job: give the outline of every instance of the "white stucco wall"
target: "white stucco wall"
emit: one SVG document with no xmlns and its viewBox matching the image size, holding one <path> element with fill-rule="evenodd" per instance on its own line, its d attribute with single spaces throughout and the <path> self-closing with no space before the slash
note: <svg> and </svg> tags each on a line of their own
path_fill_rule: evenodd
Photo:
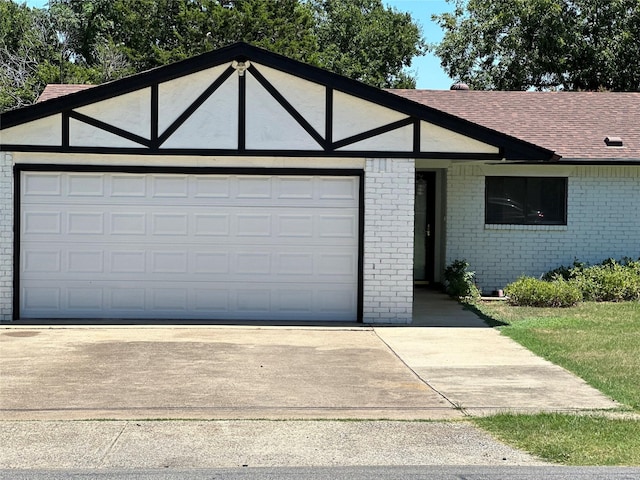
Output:
<svg viewBox="0 0 640 480">
<path fill-rule="evenodd" d="M 412 318 L 413 288 L 413 247 L 415 164 L 414 160 L 404 159 L 367 159 L 365 169 L 365 204 L 363 321 L 369 323 L 410 323 Z"/>
<path fill-rule="evenodd" d="M 13 163 L 11 153 L 0 152 L 0 321 L 10 321 L 12 318 L 12 298 L 13 254 L 13 177 L 12 173 Z"/>
<path fill-rule="evenodd" d="M 448 169 L 446 264 L 464 257 L 470 264 L 470 269 L 475 271 L 478 284 L 485 293 L 500 289 L 521 275 L 538 276 L 551 269 L 572 263 L 574 259 L 595 263 L 610 257 L 619 259 L 625 256 L 640 257 L 640 166 L 577 166 L 573 167 L 561 166 L 512 167 L 506 166 L 456 166 Z M 529 176 L 568 176 L 568 221 L 566 226 L 536 226 L 484 225 L 484 201 L 485 175 L 517 175 Z"/>
</svg>

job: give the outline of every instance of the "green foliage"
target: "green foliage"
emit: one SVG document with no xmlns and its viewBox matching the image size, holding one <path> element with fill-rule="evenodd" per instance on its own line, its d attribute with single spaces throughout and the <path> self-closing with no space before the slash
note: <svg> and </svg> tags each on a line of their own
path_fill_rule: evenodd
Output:
<svg viewBox="0 0 640 480">
<path fill-rule="evenodd" d="M 573 280 L 583 293 L 585 300 L 596 301 L 617 301 L 640 300 L 640 275 L 638 272 L 612 261 L 613 263 L 594 266 L 587 268 Z"/>
<path fill-rule="evenodd" d="M 415 86 L 415 80 L 406 70 L 414 56 L 425 53 L 426 47 L 419 28 L 409 15 L 385 7 L 381 0 L 357 0 L 346 2 L 335 0 L 50 0 L 48 9 L 29 8 L 9 0 L 0 0 L 0 58 L 3 68 L 0 72 L 0 112 L 33 102 L 48 82 L 71 83 L 100 83 L 187 58 L 240 41 L 246 42 L 306 63 L 318 66 L 381 88 Z"/>
<path fill-rule="evenodd" d="M 570 281 L 578 287 L 582 293 L 584 300 L 589 301 L 625 301 L 640 300 L 640 259 L 634 260 L 627 258 L 618 263 L 615 259 L 610 258 L 598 265 L 590 266 L 577 260 L 569 267 L 563 266 L 548 272 L 543 275 L 544 280 L 562 279 Z"/>
<path fill-rule="evenodd" d="M 0 111 L 32 103 L 48 81 L 54 81 L 60 77 L 57 73 L 50 75 L 51 71 L 45 75 L 41 65 L 46 62 L 59 64 L 60 53 L 56 50 L 57 41 L 54 30 L 46 14 L 40 10 L 28 8 L 25 4 L 18 4 L 8 0 L 0 0 Z"/>
<path fill-rule="evenodd" d="M 505 287 L 505 292 L 511 305 L 541 307 L 567 307 L 575 305 L 582 300 L 582 294 L 580 290 L 573 282 L 569 282 L 562 279 L 558 279 L 551 281 L 540 280 L 530 277 L 522 277 Z"/>
<path fill-rule="evenodd" d="M 415 79 L 404 70 L 404 66 L 410 66 L 412 57 L 426 53 L 426 43 L 422 40 L 420 30 L 408 13 L 402 13 L 384 7 L 382 0 L 308 0 L 315 12 L 316 23 L 315 30 L 320 48 L 318 59 L 320 65 L 336 73 L 382 88 L 415 88 Z"/>
<path fill-rule="evenodd" d="M 547 272 L 543 274 L 541 278 L 546 281 L 551 281 L 556 279 L 561 278 L 565 280 L 569 280 L 573 278 L 577 275 L 582 272 L 587 265 L 583 262 L 579 262 L 576 258 L 571 266 L 561 266 Z"/>
<path fill-rule="evenodd" d="M 447 293 L 454 297 L 468 299 L 477 299 L 481 296 L 479 290 L 475 284 L 475 272 L 468 271 L 469 264 L 464 260 L 456 260 L 446 267 L 444 274 L 445 284 Z"/>
<path fill-rule="evenodd" d="M 445 32 L 442 42 L 432 47 L 448 74 L 469 84 L 472 88 L 502 90 L 555 89 L 596 91 L 602 89 L 629 91 L 640 91 L 640 41 L 640 2 L 635 0 L 516 0 L 493 2 L 482 0 L 448 0 L 456 5 L 455 12 L 433 16 Z"/>
</svg>

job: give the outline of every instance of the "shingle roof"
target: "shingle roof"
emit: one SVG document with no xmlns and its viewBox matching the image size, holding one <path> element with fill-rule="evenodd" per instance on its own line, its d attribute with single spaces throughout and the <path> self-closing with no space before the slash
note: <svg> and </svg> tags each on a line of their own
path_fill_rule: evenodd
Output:
<svg viewBox="0 0 640 480">
<path fill-rule="evenodd" d="M 640 92 L 619 93 L 615 92 L 525 92 L 517 91 L 431 90 L 398 90 L 389 90 L 403 97 L 454 115 L 554 151 L 565 159 L 601 159 L 640 160 Z M 605 143 L 605 137 L 621 137 L 624 147 L 608 147 Z"/>
<path fill-rule="evenodd" d="M 82 84 L 48 84 L 43 91 L 42 94 L 38 97 L 37 102 L 38 103 L 51 99 L 63 96 L 69 94 L 73 93 L 90 88 L 94 87 L 94 85 Z"/>
</svg>

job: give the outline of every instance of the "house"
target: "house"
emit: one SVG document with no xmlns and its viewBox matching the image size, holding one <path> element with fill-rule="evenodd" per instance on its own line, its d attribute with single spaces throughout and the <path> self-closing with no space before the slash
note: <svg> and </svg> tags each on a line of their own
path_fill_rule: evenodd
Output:
<svg viewBox="0 0 640 480">
<path fill-rule="evenodd" d="M 397 322 L 411 322 L 414 283 L 440 283 L 444 267 L 455 259 L 467 259 L 484 292 L 501 288 L 521 274 L 537 275 L 576 258 L 595 262 L 605 258 L 640 255 L 640 94 L 586 93 L 383 91 L 242 43 L 62 97 L 50 90 L 50 99 L 0 115 L 0 270 L 0 318 L 116 318 Z"/>
</svg>

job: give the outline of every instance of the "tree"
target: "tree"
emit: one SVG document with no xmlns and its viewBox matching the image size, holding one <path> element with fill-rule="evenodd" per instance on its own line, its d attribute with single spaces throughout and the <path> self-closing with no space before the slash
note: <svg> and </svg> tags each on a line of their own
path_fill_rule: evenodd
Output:
<svg viewBox="0 0 640 480">
<path fill-rule="evenodd" d="M 411 65 L 412 57 L 426 54 L 426 44 L 422 38 L 420 29 L 408 13 L 403 13 L 384 7 L 381 0 L 352 0 L 348 2 L 341 0 L 310 0 L 316 16 L 316 32 L 320 46 L 319 61 L 321 66 L 342 75 L 382 88 L 415 88 L 415 78 L 408 73 L 405 68 Z"/>
<path fill-rule="evenodd" d="M 432 47 L 445 70 L 451 77 L 465 82 L 477 89 L 517 90 L 538 89 L 595 90 L 603 89 L 625 91 L 640 91 L 640 2 L 636 0 L 497 0 L 490 2 L 479 0 L 447 0 L 456 3 L 454 12 L 433 16 L 445 32 L 442 42 Z"/>
<path fill-rule="evenodd" d="M 409 15 L 385 8 L 380 0 L 355 0 L 348 2 L 331 0 L 51 0 L 51 5 L 57 16 L 76 16 L 76 21 L 67 23 L 71 45 L 81 58 L 92 64 L 96 62 L 96 47 L 107 39 L 117 45 L 136 70 L 148 69 L 239 41 L 243 41 L 381 87 L 416 84 L 414 79 L 403 70 L 415 55 L 424 54 L 426 49 L 419 29 Z"/>
<path fill-rule="evenodd" d="M 426 45 L 417 26 L 409 15 L 384 7 L 381 0 L 352 0 L 348 2 L 336 0 L 50 0 L 48 9 L 32 9 L 9 0 L 0 0 L 0 52 L 3 69 L 18 59 L 29 63 L 20 67 L 25 79 L 17 96 L 11 80 L 3 83 L 8 93 L 1 96 L 0 110 L 31 103 L 47 82 L 82 83 L 100 83 L 183 59 L 239 41 L 243 41 L 298 60 L 380 87 L 413 87 L 416 81 L 406 70 L 414 56 L 425 53 Z"/>
<path fill-rule="evenodd" d="M 53 65 L 57 64 L 55 47 L 57 43 L 55 32 L 47 16 L 40 11 L 5 0 L 0 0 L 0 111 L 12 107 L 17 107 L 29 104 L 33 102 L 46 83 L 56 80 L 57 74 Z"/>
</svg>

